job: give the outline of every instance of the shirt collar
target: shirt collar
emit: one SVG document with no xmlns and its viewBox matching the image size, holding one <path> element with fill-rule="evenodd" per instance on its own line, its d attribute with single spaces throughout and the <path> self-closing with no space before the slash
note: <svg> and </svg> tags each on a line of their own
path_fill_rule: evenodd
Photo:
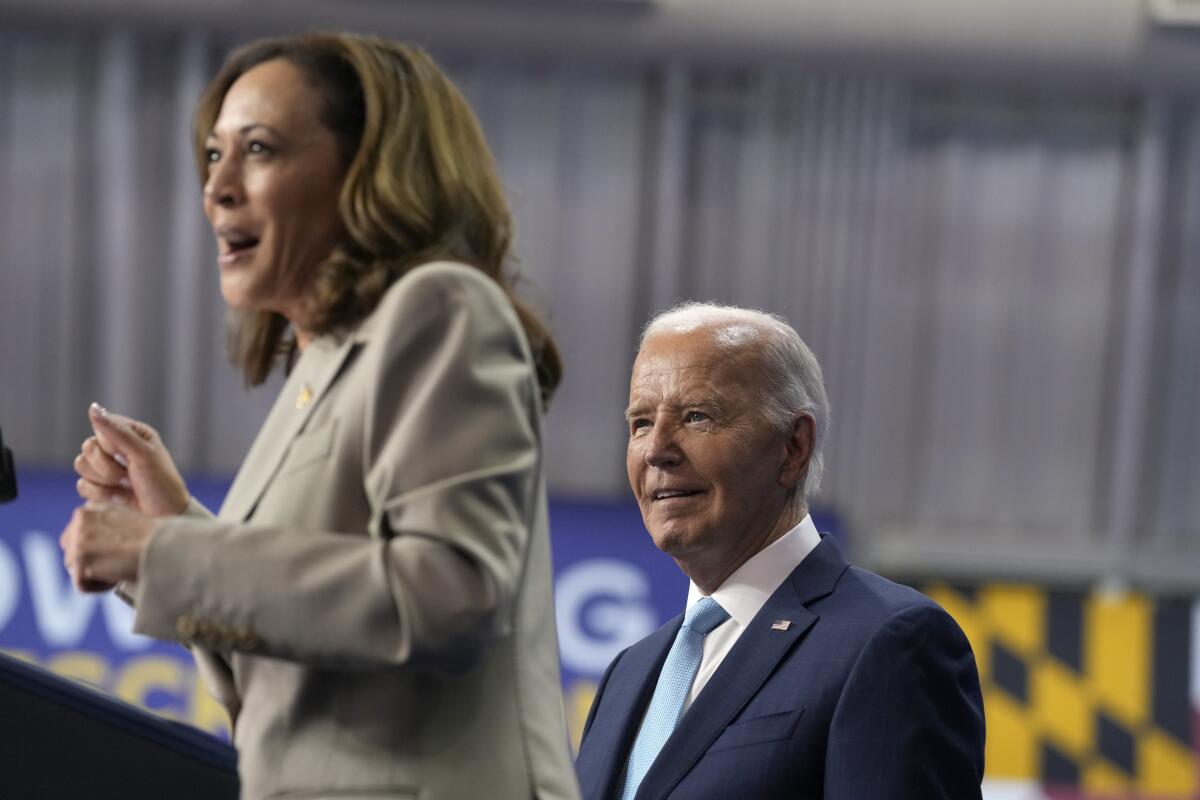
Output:
<svg viewBox="0 0 1200 800">
<path fill-rule="evenodd" d="M 773 593 L 804 559 L 820 543 L 820 536 L 810 516 L 806 514 L 798 525 L 745 562 L 711 595 L 741 627 L 747 626 Z M 688 607 L 705 595 L 696 585 L 690 582 L 687 603 Z"/>
</svg>

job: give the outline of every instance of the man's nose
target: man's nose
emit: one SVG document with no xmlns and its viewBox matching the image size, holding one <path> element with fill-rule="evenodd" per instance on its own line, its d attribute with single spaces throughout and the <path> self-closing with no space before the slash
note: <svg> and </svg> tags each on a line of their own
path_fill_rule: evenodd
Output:
<svg viewBox="0 0 1200 800">
<path fill-rule="evenodd" d="M 656 423 L 652 428 L 647 437 L 644 457 L 647 464 L 656 467 L 674 466 L 683 462 L 683 452 L 678 443 L 674 426 L 661 423 Z"/>
</svg>

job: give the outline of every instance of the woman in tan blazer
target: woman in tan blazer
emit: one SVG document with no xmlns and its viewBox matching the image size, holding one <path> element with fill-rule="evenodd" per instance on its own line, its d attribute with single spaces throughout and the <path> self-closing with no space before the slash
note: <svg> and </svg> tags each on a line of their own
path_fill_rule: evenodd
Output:
<svg viewBox="0 0 1200 800">
<path fill-rule="evenodd" d="M 158 436 L 148 425 L 91 406 L 93 432 L 75 463 L 84 500 L 61 537 L 67 567 L 85 592 L 119 588 L 136 605 L 136 631 L 191 646 L 206 682 L 231 715 L 246 798 L 576 798 L 563 715 L 555 639 L 540 414 L 561 373 L 557 353 L 543 325 L 510 294 L 510 216 L 476 119 L 456 89 L 421 51 L 375 38 L 325 34 L 256 42 L 234 53 L 202 96 L 197 113 L 196 146 L 207 216 L 217 235 L 221 292 L 235 315 L 232 355 L 251 384 L 261 383 L 280 361 L 288 378 L 216 518 L 191 499 Z"/>
</svg>

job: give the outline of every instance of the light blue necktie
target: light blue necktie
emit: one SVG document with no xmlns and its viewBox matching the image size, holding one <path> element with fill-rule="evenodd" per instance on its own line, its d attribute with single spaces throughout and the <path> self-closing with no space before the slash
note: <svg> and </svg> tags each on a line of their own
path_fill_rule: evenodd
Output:
<svg viewBox="0 0 1200 800">
<path fill-rule="evenodd" d="M 681 717 L 684 703 L 691 689 L 701 662 L 705 636 L 729 618 L 729 614 L 711 597 L 702 597 L 686 612 L 684 621 L 662 667 L 654 694 L 629 757 L 622 800 L 632 800 L 642 780 Z"/>
</svg>

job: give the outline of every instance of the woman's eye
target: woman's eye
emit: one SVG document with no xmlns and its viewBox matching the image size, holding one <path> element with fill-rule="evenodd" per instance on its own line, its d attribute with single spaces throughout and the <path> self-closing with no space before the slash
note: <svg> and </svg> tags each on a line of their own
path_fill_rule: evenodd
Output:
<svg viewBox="0 0 1200 800">
<path fill-rule="evenodd" d="M 214 148 L 207 148 L 205 151 L 205 160 L 209 163 L 215 163 L 219 161 L 221 153 Z"/>
<path fill-rule="evenodd" d="M 248 152 L 255 154 L 267 154 L 271 152 L 271 148 L 266 144 L 260 141 L 252 140 L 247 145 Z"/>
</svg>

